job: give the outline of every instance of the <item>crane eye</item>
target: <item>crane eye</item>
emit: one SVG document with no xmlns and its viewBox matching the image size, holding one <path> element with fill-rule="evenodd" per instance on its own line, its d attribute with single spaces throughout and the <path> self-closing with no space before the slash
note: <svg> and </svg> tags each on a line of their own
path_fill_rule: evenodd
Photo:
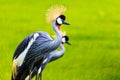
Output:
<svg viewBox="0 0 120 80">
<path fill-rule="evenodd" d="M 58 24 L 62 24 L 62 19 L 61 18 L 57 18 L 57 22 Z"/>
</svg>

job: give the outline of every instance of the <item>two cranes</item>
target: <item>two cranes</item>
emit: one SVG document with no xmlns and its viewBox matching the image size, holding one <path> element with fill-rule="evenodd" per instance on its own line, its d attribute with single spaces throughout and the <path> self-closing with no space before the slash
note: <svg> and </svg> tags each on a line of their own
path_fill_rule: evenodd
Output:
<svg viewBox="0 0 120 80">
<path fill-rule="evenodd" d="M 46 59 L 49 54 L 50 56 L 49 52 L 50 53 L 54 51 L 60 46 L 62 46 L 61 44 L 62 40 L 62 36 L 59 29 L 62 24 L 68 25 L 70 24 L 65 21 L 65 15 L 64 17 L 63 13 L 65 10 L 65 8 L 63 7 L 55 7 L 51 9 L 47 15 L 51 17 L 51 18 L 48 20 L 52 22 L 52 27 L 56 34 L 56 38 L 54 39 L 53 40 L 47 32 L 45 32 L 41 31 L 37 32 L 34 33 L 25 38 L 19 45 L 16 50 L 13 57 L 13 63 L 12 76 L 12 80 L 25 80 L 25 78 L 29 80 L 31 80 L 32 76 L 33 73 L 37 66 L 41 66 L 40 62 L 46 63 L 47 60 Z M 41 72 L 41 67 L 36 69 L 38 69 L 38 74 L 42 73 Z"/>
<path fill-rule="evenodd" d="M 40 77 L 40 80 L 41 80 L 42 76 L 42 72 L 43 70 L 49 62 L 51 62 L 63 56 L 63 55 L 65 51 L 65 49 L 63 45 L 65 43 L 69 45 L 71 45 L 69 42 L 69 37 L 67 36 L 63 36 L 62 38 L 62 42 L 59 47 L 60 47 L 60 50 L 59 51 L 57 50 L 51 52 L 47 55 L 43 57 L 45 58 L 38 64 L 40 65 L 35 66 L 35 68 L 32 74 L 32 77 L 36 75 L 36 80 L 39 80 Z M 29 76 L 28 77 L 27 75 L 26 80 L 28 80 Z"/>
</svg>

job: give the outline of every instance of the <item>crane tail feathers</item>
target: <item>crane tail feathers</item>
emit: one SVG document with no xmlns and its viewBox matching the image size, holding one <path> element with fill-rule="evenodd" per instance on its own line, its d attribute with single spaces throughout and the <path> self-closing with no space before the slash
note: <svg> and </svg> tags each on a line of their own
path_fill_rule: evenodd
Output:
<svg viewBox="0 0 120 80">
<path fill-rule="evenodd" d="M 18 61 L 17 60 L 13 60 L 12 71 L 12 80 L 14 80 L 15 76 L 16 76 L 17 72 Z"/>
</svg>

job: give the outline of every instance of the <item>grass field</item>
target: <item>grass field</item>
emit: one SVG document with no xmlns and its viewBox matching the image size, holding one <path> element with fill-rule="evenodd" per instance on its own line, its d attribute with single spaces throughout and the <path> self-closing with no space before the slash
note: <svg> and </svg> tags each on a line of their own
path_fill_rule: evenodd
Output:
<svg viewBox="0 0 120 80">
<path fill-rule="evenodd" d="M 64 56 L 60 59 L 47 65 L 43 73 L 43 80 L 120 80 L 120 1 L 118 0 L 77 0 L 73 1 L 67 0 L 52 0 L 54 1 L 48 0 L 43 1 L 41 0 L 0 0 L 0 80 L 10 80 L 11 76 L 12 58 L 14 52 L 18 44 L 28 35 L 36 31 L 42 30 L 47 32 L 51 35 L 55 34 L 54 33 L 51 27 L 51 24 L 46 23 L 45 17 L 45 13 L 46 11 L 51 5 L 60 4 L 66 5 L 68 9 L 66 13 L 65 13 L 67 20 L 71 25 L 69 27 L 67 26 L 62 26 L 62 29 L 66 31 L 68 36 L 70 37 L 71 46 L 65 45 L 66 51 Z"/>
</svg>

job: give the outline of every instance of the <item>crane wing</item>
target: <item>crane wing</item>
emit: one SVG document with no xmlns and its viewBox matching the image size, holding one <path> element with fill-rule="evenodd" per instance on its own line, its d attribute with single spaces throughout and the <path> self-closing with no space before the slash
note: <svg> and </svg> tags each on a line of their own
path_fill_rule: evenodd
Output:
<svg viewBox="0 0 120 80">
<path fill-rule="evenodd" d="M 13 59 L 18 57 L 25 49 L 28 45 L 29 41 L 32 39 L 33 35 L 32 33 L 31 35 L 30 35 L 23 40 L 18 46 L 14 53 L 13 58 Z"/>
<path fill-rule="evenodd" d="M 43 32 L 36 32 L 32 34 L 25 38 L 20 44 L 17 48 L 13 56 L 13 72 L 12 70 L 13 74 L 13 77 L 15 77 L 15 76 L 18 71 L 17 72 L 17 67 L 21 67 L 19 66 L 23 65 L 24 61 L 25 63 L 27 58 L 28 59 L 32 57 L 31 61 L 34 57 L 33 55 L 37 53 L 41 53 L 41 49 L 37 50 L 34 50 L 38 47 L 41 48 L 38 46 L 45 42 L 50 40 L 51 42 L 52 38 L 47 34 L 49 33 Z"/>
<path fill-rule="evenodd" d="M 50 43 L 54 40 L 47 34 L 49 33 L 43 32 L 39 32 L 38 31 L 39 35 L 32 45 L 31 46 L 25 58 L 24 62 L 27 62 L 29 65 L 29 61 L 30 63 L 31 61 L 39 59 L 39 61 L 42 57 L 43 59 L 43 56 L 49 52 L 50 48 L 52 45 L 52 43 Z"/>
</svg>

